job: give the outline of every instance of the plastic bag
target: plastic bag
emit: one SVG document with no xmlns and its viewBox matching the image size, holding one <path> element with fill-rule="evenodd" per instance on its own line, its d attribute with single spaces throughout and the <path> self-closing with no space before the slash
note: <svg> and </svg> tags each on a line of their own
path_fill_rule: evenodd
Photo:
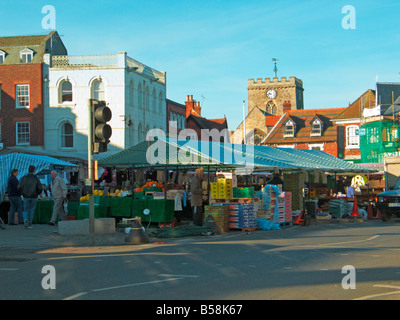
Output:
<svg viewBox="0 0 400 320">
<path fill-rule="evenodd" d="M 260 218 L 256 218 L 256 220 L 258 223 L 258 228 L 262 230 L 279 230 L 281 229 L 279 223 L 275 223 L 272 221 L 268 220 L 264 217 Z"/>
</svg>

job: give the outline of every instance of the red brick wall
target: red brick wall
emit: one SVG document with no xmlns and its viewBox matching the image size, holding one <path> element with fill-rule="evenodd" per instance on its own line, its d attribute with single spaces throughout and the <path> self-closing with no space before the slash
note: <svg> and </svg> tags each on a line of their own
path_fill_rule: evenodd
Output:
<svg viewBox="0 0 400 320">
<path fill-rule="evenodd" d="M 183 125 L 185 125 L 186 119 L 186 108 L 182 108 L 181 106 L 175 104 L 171 101 L 168 101 L 167 99 L 167 133 L 169 133 L 169 121 L 171 121 L 170 117 L 171 111 L 176 114 L 179 114 L 183 116 Z M 182 130 L 178 128 L 177 133 L 178 133 Z"/>
<path fill-rule="evenodd" d="M 30 121 L 30 146 L 44 146 L 44 131 L 42 83 L 42 64 L 19 64 L 17 65 L 0 65 L 1 104 L 0 116 L 1 130 L 1 139 L 4 144 L 4 147 L 16 145 L 16 122 L 25 121 Z M 30 107 L 26 109 L 24 108 L 16 108 L 15 96 L 16 92 L 15 86 L 19 84 L 28 84 L 30 95 Z"/>
<path fill-rule="evenodd" d="M 337 157 L 338 152 L 337 147 L 337 143 L 335 142 L 317 142 L 314 144 L 323 144 L 323 151 L 333 156 Z M 302 149 L 309 150 L 310 148 L 308 143 L 303 143 L 301 144 L 296 144 L 295 149 Z M 275 145 L 273 146 L 280 147 L 280 145 L 279 145 Z M 290 143 L 286 144 L 285 145 L 285 146 L 290 145 Z"/>
</svg>

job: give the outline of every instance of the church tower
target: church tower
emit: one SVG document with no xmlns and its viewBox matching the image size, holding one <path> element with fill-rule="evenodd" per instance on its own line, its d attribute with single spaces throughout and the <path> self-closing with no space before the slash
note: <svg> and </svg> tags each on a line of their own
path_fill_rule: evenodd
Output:
<svg viewBox="0 0 400 320">
<path fill-rule="evenodd" d="M 303 88 L 303 82 L 295 77 L 289 77 L 289 79 L 283 77 L 279 81 L 277 77 L 272 78 L 274 79 L 266 78 L 264 82 L 260 77 L 256 81 L 253 79 L 248 79 L 248 113 L 250 114 L 253 108 L 256 107 L 269 114 L 274 115 L 282 115 L 286 110 L 304 109 Z"/>
</svg>

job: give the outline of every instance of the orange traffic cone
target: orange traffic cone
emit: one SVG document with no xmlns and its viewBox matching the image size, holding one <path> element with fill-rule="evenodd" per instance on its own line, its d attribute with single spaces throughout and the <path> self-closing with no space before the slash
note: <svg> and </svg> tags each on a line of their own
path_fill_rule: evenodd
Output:
<svg viewBox="0 0 400 320">
<path fill-rule="evenodd" d="M 373 215 L 373 211 L 372 207 L 370 203 L 368 203 L 367 214 L 368 214 L 367 219 L 369 220 L 376 219 Z"/>
<path fill-rule="evenodd" d="M 353 208 L 351 216 L 359 216 L 359 214 L 357 202 L 356 196 L 354 196 L 354 201 Z"/>
</svg>

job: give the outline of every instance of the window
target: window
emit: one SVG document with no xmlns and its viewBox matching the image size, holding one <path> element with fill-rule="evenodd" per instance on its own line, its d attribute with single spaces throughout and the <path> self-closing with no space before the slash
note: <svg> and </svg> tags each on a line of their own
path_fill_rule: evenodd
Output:
<svg viewBox="0 0 400 320">
<path fill-rule="evenodd" d="M 93 98 L 99 100 L 105 100 L 104 87 L 104 85 L 102 81 L 100 80 L 98 80 L 93 83 Z"/>
<path fill-rule="evenodd" d="M 73 126 L 69 123 L 64 123 L 61 128 L 61 147 L 64 148 L 72 148 L 73 146 Z"/>
<path fill-rule="evenodd" d="M 33 51 L 27 48 L 23 49 L 25 50 L 20 51 L 20 62 L 23 63 L 30 63 L 32 61 L 33 55 Z"/>
<path fill-rule="evenodd" d="M 276 105 L 271 101 L 269 101 L 266 106 L 266 111 L 269 113 L 273 115 L 276 115 L 277 111 Z"/>
<path fill-rule="evenodd" d="M 72 85 L 70 81 L 66 80 L 67 81 L 63 81 L 61 85 L 61 103 L 66 102 L 72 102 L 73 95 L 72 94 Z"/>
<path fill-rule="evenodd" d="M 16 108 L 29 108 L 30 103 L 29 94 L 29 85 L 16 85 Z"/>
<path fill-rule="evenodd" d="M 16 125 L 16 144 L 19 145 L 29 145 L 30 143 L 30 123 L 28 122 L 17 122 Z"/>
<path fill-rule="evenodd" d="M 0 51 L 0 64 L 3 64 L 5 59 L 5 52 L 1 50 Z"/>
<path fill-rule="evenodd" d="M 359 127 L 355 125 L 351 125 L 346 127 L 346 142 L 347 148 L 359 148 L 360 140 L 358 133 L 358 131 Z"/>
<path fill-rule="evenodd" d="M 311 124 L 311 136 L 321 136 L 322 130 L 322 124 L 320 120 L 319 119 L 315 119 Z"/>
<path fill-rule="evenodd" d="M 284 137 L 294 137 L 295 125 L 293 121 L 292 120 L 288 120 L 285 124 L 284 131 Z"/>
</svg>

